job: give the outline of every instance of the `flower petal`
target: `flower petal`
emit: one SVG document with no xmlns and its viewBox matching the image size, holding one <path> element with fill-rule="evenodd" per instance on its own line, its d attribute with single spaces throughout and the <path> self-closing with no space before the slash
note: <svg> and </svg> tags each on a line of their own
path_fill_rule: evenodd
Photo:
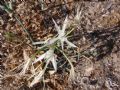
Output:
<svg viewBox="0 0 120 90">
<path fill-rule="evenodd" d="M 45 44 L 50 45 L 54 43 L 59 39 L 57 38 L 53 38 L 49 40 L 47 40 L 49 41 Z"/>
<path fill-rule="evenodd" d="M 33 63 L 33 64 L 38 62 L 39 61 L 40 61 L 45 58 L 46 54 L 45 52 L 44 54 L 43 54 L 36 59 Z"/>
<path fill-rule="evenodd" d="M 82 9 L 80 12 L 80 6 L 78 6 L 76 15 L 74 19 L 78 21 L 80 21 L 80 17 L 82 13 Z"/>
<path fill-rule="evenodd" d="M 40 41 L 38 42 L 34 42 L 31 44 L 35 45 L 44 44 L 46 42 L 44 41 Z"/>
<path fill-rule="evenodd" d="M 72 43 L 71 42 L 67 40 L 67 37 L 65 41 L 70 47 L 78 47 Z"/>
<path fill-rule="evenodd" d="M 67 28 L 68 24 L 68 18 L 67 15 L 63 23 L 62 30 L 64 33 L 66 28 Z"/>
<path fill-rule="evenodd" d="M 57 70 L 57 65 L 56 58 L 54 56 L 53 59 L 51 59 L 52 64 L 56 73 Z"/>
<path fill-rule="evenodd" d="M 60 41 L 62 49 L 63 51 L 64 48 L 64 41 L 62 40 Z"/>
<path fill-rule="evenodd" d="M 60 28 L 57 24 L 54 19 L 52 19 L 55 25 L 55 27 L 58 33 L 59 31 L 60 33 Z"/>
</svg>

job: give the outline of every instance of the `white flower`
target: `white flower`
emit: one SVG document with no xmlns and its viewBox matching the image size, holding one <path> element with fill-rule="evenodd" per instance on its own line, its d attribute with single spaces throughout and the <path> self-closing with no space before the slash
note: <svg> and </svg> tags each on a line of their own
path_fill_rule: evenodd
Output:
<svg viewBox="0 0 120 90">
<path fill-rule="evenodd" d="M 45 44 L 50 45 L 54 43 L 57 39 L 55 38 L 50 39 L 52 38 L 48 38 L 48 39 L 44 41 L 40 41 L 32 43 L 34 45 Z"/>
<path fill-rule="evenodd" d="M 39 82 L 44 74 L 49 63 L 52 62 L 53 68 L 54 66 L 54 71 L 52 71 L 52 74 L 57 71 L 57 61 L 56 63 L 57 58 L 55 54 L 54 53 L 54 49 L 50 48 L 47 52 L 38 57 L 33 63 L 33 64 L 38 62 L 39 61 L 44 60 L 42 59 L 46 60 L 46 64 L 43 70 L 42 70 L 38 73 L 36 73 L 33 80 L 30 84 L 29 86 L 31 87 L 35 84 Z"/>
<path fill-rule="evenodd" d="M 37 62 L 42 60 L 45 59 L 46 61 L 46 63 L 52 62 L 52 64 L 54 68 L 55 71 L 57 71 L 57 61 L 56 63 L 57 58 L 55 54 L 54 53 L 54 49 L 50 48 L 47 52 L 38 57 L 33 63 L 37 63 Z"/>
<path fill-rule="evenodd" d="M 43 41 L 35 42 L 31 44 L 35 45 L 44 44 L 42 47 L 38 47 L 38 49 L 43 49 L 41 48 L 47 47 L 54 44 L 58 39 L 59 38 L 48 38 L 47 40 Z"/>
<path fill-rule="evenodd" d="M 69 41 L 68 40 L 66 35 L 65 30 L 68 26 L 68 22 L 69 23 L 67 16 L 65 20 L 64 20 L 62 28 L 59 27 L 61 26 L 58 26 L 56 22 L 53 20 L 53 21 L 55 25 L 55 27 L 58 33 L 58 37 L 57 37 L 60 41 L 62 49 L 64 48 L 64 42 L 65 42 L 71 47 L 76 47 L 74 44 Z"/>
<path fill-rule="evenodd" d="M 75 21 L 80 22 L 81 17 L 80 17 L 82 13 L 82 10 L 80 10 L 80 6 L 78 6 L 76 12 L 77 10 L 77 12 L 74 18 Z"/>
</svg>

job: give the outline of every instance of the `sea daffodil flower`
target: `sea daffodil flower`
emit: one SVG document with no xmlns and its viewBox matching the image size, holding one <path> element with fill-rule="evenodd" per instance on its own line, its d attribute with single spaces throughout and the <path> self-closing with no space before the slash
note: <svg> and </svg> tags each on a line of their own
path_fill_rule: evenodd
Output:
<svg viewBox="0 0 120 90">
<path fill-rule="evenodd" d="M 54 71 L 50 71 L 52 72 L 52 74 L 57 71 L 57 61 L 56 63 L 57 58 L 55 54 L 54 53 L 54 49 L 52 48 L 50 48 L 47 52 L 39 56 L 33 63 L 34 64 L 40 61 L 45 60 L 46 64 L 43 70 L 42 70 L 37 74 L 35 76 L 33 80 L 30 84 L 30 88 L 31 87 L 35 84 L 38 83 L 44 74 L 49 63 L 52 62 L 53 68 L 54 66 Z"/>
<path fill-rule="evenodd" d="M 48 39 L 44 41 L 37 42 L 31 43 L 34 45 L 44 44 L 43 45 L 42 47 L 38 47 L 38 49 L 41 49 L 45 47 L 48 47 L 54 44 L 58 39 L 59 38 L 48 38 Z"/>
<path fill-rule="evenodd" d="M 77 11 L 77 12 L 74 18 L 75 21 L 80 22 L 81 17 L 80 19 L 80 17 L 82 13 L 82 10 L 80 10 L 80 6 L 79 5 L 76 11 Z"/>
<path fill-rule="evenodd" d="M 66 34 L 66 32 L 65 31 L 68 26 L 68 22 L 69 23 L 67 16 L 65 20 L 64 20 L 62 28 L 59 27 L 61 26 L 58 26 L 56 22 L 53 20 L 53 21 L 55 25 L 56 31 L 58 32 L 58 36 L 57 39 L 59 39 L 61 44 L 62 49 L 64 49 L 64 42 L 68 44 L 68 46 L 72 47 L 76 47 L 74 44 L 69 41 L 68 40 Z"/>
<path fill-rule="evenodd" d="M 42 60 L 46 60 L 46 63 L 52 62 L 52 64 L 54 68 L 55 71 L 57 71 L 57 61 L 56 63 L 57 58 L 55 54 L 54 53 L 54 49 L 50 48 L 47 52 L 39 56 L 33 63 L 37 63 L 37 62 Z"/>
</svg>

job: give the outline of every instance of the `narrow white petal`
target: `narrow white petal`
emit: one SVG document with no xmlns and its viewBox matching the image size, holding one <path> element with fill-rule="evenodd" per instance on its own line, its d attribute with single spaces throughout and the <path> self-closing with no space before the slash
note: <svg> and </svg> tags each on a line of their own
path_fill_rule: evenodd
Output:
<svg viewBox="0 0 120 90">
<path fill-rule="evenodd" d="M 54 19 L 52 19 L 55 25 L 55 27 L 58 33 L 60 31 L 60 27 L 58 26 Z"/>
<path fill-rule="evenodd" d="M 76 18 L 74 19 L 79 21 L 80 20 L 81 12 L 82 14 L 81 10 L 75 17 Z"/>
<path fill-rule="evenodd" d="M 41 49 L 48 46 L 53 44 L 54 43 L 58 40 L 58 36 L 57 38 L 54 38 L 47 41 L 45 41 L 45 43 L 42 47 L 38 47 L 37 49 Z"/>
<path fill-rule="evenodd" d="M 44 41 L 40 41 L 38 42 L 34 42 L 31 44 L 35 45 L 44 44 L 46 42 Z"/>
<path fill-rule="evenodd" d="M 65 30 L 67 27 L 69 22 L 68 21 L 68 17 L 66 17 L 63 23 L 62 31 L 65 32 Z"/>
<path fill-rule="evenodd" d="M 54 59 L 51 59 L 52 64 L 56 73 L 57 70 L 57 63 L 55 57 L 52 58 Z"/>
<path fill-rule="evenodd" d="M 9 3 L 9 7 L 12 11 L 13 7 L 12 2 L 8 2 Z"/>
<path fill-rule="evenodd" d="M 78 47 L 66 39 L 65 42 L 71 47 Z"/>
<path fill-rule="evenodd" d="M 47 43 L 47 45 L 50 45 L 54 43 L 59 39 L 57 38 L 54 38 L 50 39 Z"/>
<path fill-rule="evenodd" d="M 33 64 L 38 62 L 39 61 L 40 61 L 45 58 L 46 54 L 45 52 L 44 54 L 43 54 L 36 59 L 33 63 Z"/>
<path fill-rule="evenodd" d="M 5 7 L 1 5 L 0 6 L 1 9 L 5 9 Z"/>
<path fill-rule="evenodd" d="M 54 50 L 52 48 L 50 49 L 46 52 L 46 57 L 44 58 L 48 59 L 51 58 L 54 54 Z"/>
<path fill-rule="evenodd" d="M 61 43 L 62 51 L 64 48 L 64 41 L 60 40 L 62 41 L 60 41 Z"/>
<path fill-rule="evenodd" d="M 19 73 L 22 75 L 24 75 L 28 69 L 30 64 L 30 60 L 29 60 L 27 61 L 26 61 L 24 66 L 23 67 L 22 71 Z"/>
<path fill-rule="evenodd" d="M 82 15 L 82 9 L 80 12 L 80 6 L 78 6 L 77 11 L 75 18 L 75 20 L 79 21 L 80 19 L 81 13 Z"/>
</svg>

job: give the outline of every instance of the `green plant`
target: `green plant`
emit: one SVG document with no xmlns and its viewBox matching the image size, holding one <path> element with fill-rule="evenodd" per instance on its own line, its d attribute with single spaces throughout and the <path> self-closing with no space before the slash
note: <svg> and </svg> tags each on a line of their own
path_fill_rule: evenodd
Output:
<svg viewBox="0 0 120 90">
<path fill-rule="evenodd" d="M 57 56 L 59 56 L 55 54 L 55 50 L 57 50 L 63 54 L 63 55 L 66 59 L 70 65 L 71 66 L 70 75 L 70 76 L 74 77 L 74 68 L 71 61 L 70 60 L 64 52 L 64 43 L 68 43 L 66 44 L 70 47 L 74 47 L 74 48 L 78 47 L 76 46 L 67 39 L 69 37 L 67 36 L 70 32 L 67 33 L 65 30 L 67 29 L 69 25 L 68 24 L 68 19 L 66 16 L 65 22 L 64 20 L 63 25 L 61 29 L 53 19 L 53 21 L 55 25 L 55 28 L 58 33 L 55 37 L 47 39 L 48 40 L 33 43 L 33 45 L 43 44 L 42 45 L 44 46 L 39 47 L 39 50 L 44 49 L 46 52 L 38 57 L 39 58 L 32 60 L 28 60 L 25 64 L 24 62 L 24 66 L 23 69 L 21 73 L 24 74 L 25 74 L 25 70 L 26 72 L 29 66 L 30 68 L 30 66 L 35 64 L 36 63 L 40 62 L 44 62 L 46 63 L 43 69 L 38 71 L 37 72 L 35 67 L 34 70 L 35 68 L 34 72 L 35 71 L 33 75 L 32 75 L 30 79 L 33 78 L 32 82 L 28 85 L 31 87 L 36 83 L 40 81 L 45 73 L 46 70 L 50 62 L 52 62 L 53 67 L 54 69 L 53 71 L 49 71 L 50 74 L 52 74 L 56 72 L 57 70 Z M 61 47 L 62 49 L 59 48 Z M 48 48 L 46 49 L 44 48 Z"/>
<path fill-rule="evenodd" d="M 71 25 L 71 23 L 68 18 L 69 17 L 66 17 L 63 23 L 62 28 L 59 26 L 57 24 L 53 18 L 54 25 L 55 23 L 55 28 L 57 32 L 57 36 L 56 34 L 55 36 L 44 41 L 36 42 L 33 41 L 28 31 L 24 26 L 19 18 L 14 14 L 14 17 L 22 27 L 23 29 L 27 34 L 29 36 L 31 41 L 33 45 L 39 45 L 37 44 L 43 45 L 37 49 L 40 50 L 38 51 L 43 50 L 46 52 L 42 54 L 37 58 L 30 58 L 27 54 L 25 50 L 23 53 L 23 54 L 25 62 L 24 62 L 19 66 L 18 67 L 18 68 L 22 68 L 21 73 L 20 71 L 20 75 L 25 75 L 29 70 L 31 73 L 30 79 L 29 77 L 28 79 L 29 83 L 30 81 L 29 86 L 31 87 L 35 84 L 39 82 L 43 77 L 47 68 L 50 63 L 51 62 L 53 66 L 54 70 L 49 70 L 50 75 L 51 74 L 54 74 L 57 70 L 58 69 L 57 66 L 57 57 L 60 56 L 56 54 L 55 51 L 56 50 L 62 53 L 65 58 L 65 59 L 69 64 L 71 66 L 70 75 L 71 78 L 74 78 L 75 73 L 74 71 L 74 67 L 71 61 L 67 56 L 64 51 L 64 47 L 67 47 L 63 44 L 66 43 L 67 45 L 68 46 L 73 48 L 77 48 L 77 46 L 73 44 L 73 43 L 68 40 L 69 34 L 75 29 L 74 25 L 78 24 L 78 23 L 75 22 L 79 22 L 80 18 L 79 18 L 81 14 L 81 11 L 80 13 L 78 9 L 77 14 L 74 19 L 72 23 L 73 25 Z M 11 6 L 13 5 L 4 5 L 0 7 L 5 10 L 9 15 L 9 13 L 11 14 L 13 10 L 12 10 Z M 45 66 L 41 66 L 41 62 L 42 63 L 45 63 Z M 66 29 L 70 29 L 69 32 L 66 32 Z M 39 64 L 39 66 L 38 64 L 36 68 L 36 63 L 37 63 Z M 40 62 L 40 65 L 39 63 L 38 62 Z"/>
</svg>

